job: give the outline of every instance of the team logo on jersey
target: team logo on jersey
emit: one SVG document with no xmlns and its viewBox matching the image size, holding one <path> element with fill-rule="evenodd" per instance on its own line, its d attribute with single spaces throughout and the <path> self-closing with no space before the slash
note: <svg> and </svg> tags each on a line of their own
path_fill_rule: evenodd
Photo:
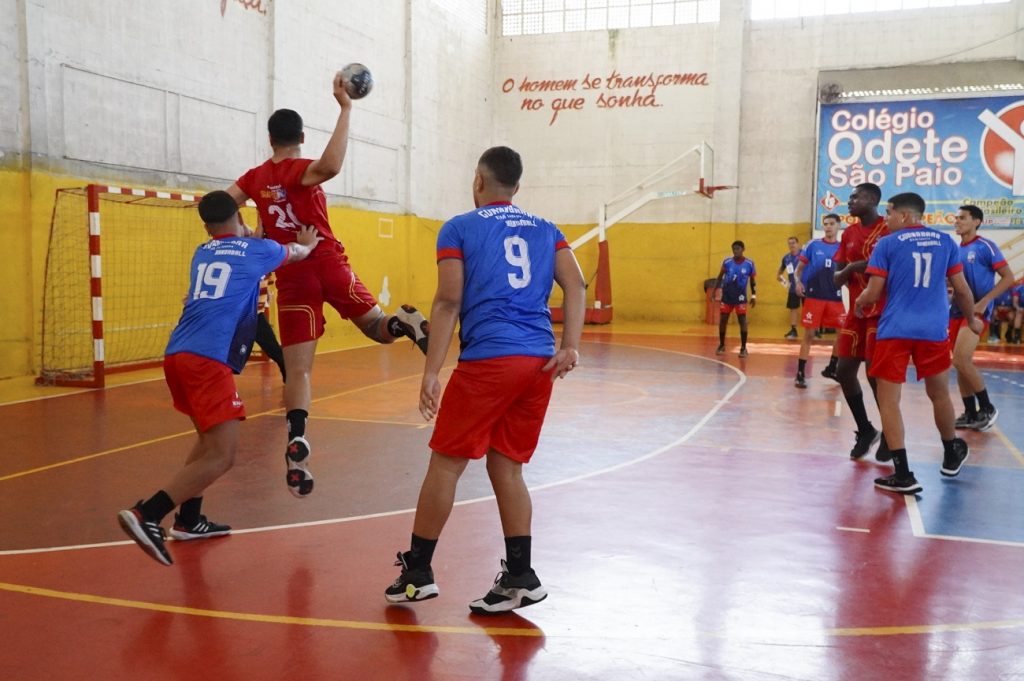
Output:
<svg viewBox="0 0 1024 681">
<path fill-rule="evenodd" d="M 994 181 L 1012 190 L 1014 196 L 1024 196 L 1024 133 L 1024 101 L 1017 101 L 994 113 L 986 108 L 977 118 L 986 125 L 981 140 L 981 163 Z"/>
<path fill-rule="evenodd" d="M 287 197 L 286 191 L 280 185 L 274 185 L 261 190 L 261 198 L 270 200 L 276 203 L 285 201 Z"/>
<path fill-rule="evenodd" d="M 967 255 L 967 262 L 971 263 L 975 262 L 977 256 L 975 252 L 974 251 L 970 251 Z"/>
</svg>

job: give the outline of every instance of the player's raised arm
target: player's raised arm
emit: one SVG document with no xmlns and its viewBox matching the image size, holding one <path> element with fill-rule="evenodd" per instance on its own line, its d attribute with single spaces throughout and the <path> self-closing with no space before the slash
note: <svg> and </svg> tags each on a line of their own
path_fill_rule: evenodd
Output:
<svg viewBox="0 0 1024 681">
<path fill-rule="evenodd" d="M 349 131 L 349 125 L 352 101 L 346 89 L 346 84 L 340 72 L 335 75 L 333 82 L 333 94 L 340 106 L 340 111 L 333 133 L 320 158 L 307 166 L 301 178 L 301 184 L 306 187 L 320 184 L 331 179 L 340 173 L 347 150 Z"/>
</svg>

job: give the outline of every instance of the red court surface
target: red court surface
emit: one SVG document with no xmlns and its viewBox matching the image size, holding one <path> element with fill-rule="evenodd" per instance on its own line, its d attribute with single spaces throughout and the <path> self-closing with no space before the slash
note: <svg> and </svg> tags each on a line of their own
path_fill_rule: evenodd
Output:
<svg viewBox="0 0 1024 681">
<path fill-rule="evenodd" d="M 826 348 L 816 346 L 808 391 L 792 389 L 797 344 L 754 340 L 750 358 L 714 357 L 715 338 L 587 330 L 580 369 L 557 385 L 539 451 L 525 473 L 534 495 L 534 566 L 551 593 L 546 601 L 513 614 L 487 618 L 471 615 L 466 604 L 489 589 L 504 549 L 483 463 L 470 466 L 433 562 L 441 597 L 409 607 L 386 606 L 382 591 L 397 575 L 393 556 L 406 547 L 430 432 L 416 410 L 422 356 L 406 346 L 364 348 L 318 356 L 310 428 L 316 489 L 310 498 L 298 501 L 285 490 L 280 385 L 276 367 L 254 364 L 238 380 L 248 411 L 237 466 L 206 492 L 204 512 L 235 527 L 232 537 L 169 545 L 177 563 L 163 568 L 126 539 L 117 526 L 116 511 L 152 494 L 181 464 L 194 438 L 188 420 L 173 410 L 162 379 L 0 406 L 8 448 L 0 463 L 0 680 L 19 681 L 66 679 L 347 679 L 840 680 L 1024 679 L 1024 394 L 1017 354 L 988 353 L 985 374 L 1001 416 L 992 432 L 967 434 L 972 457 L 955 481 L 938 476 L 941 448 L 922 387 L 908 383 L 904 396 L 910 458 L 925 491 L 916 499 L 880 492 L 871 481 L 890 469 L 871 460 L 849 461 L 853 424 L 836 384 L 819 376 Z"/>
</svg>

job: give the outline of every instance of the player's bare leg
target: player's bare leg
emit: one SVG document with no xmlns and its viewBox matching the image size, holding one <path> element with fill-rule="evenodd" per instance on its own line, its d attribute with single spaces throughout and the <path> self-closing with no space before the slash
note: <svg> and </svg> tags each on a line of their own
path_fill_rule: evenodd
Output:
<svg viewBox="0 0 1024 681">
<path fill-rule="evenodd" d="M 232 467 L 237 449 L 239 426 L 240 422 L 236 419 L 231 419 L 199 433 L 198 440 L 192 449 L 184 467 L 174 476 L 169 484 L 163 488 L 172 499 L 179 503 L 200 495 L 204 490 Z"/>
<path fill-rule="evenodd" d="M 810 348 L 815 335 L 813 328 L 804 328 L 798 359 L 798 369 L 794 384 L 796 388 L 806 389 L 807 385 L 805 377 L 806 364 L 809 357 Z"/>
<path fill-rule="evenodd" d="M 874 484 L 881 489 L 907 494 L 918 493 L 922 488 L 910 470 L 906 450 L 904 444 L 905 431 L 900 406 L 902 384 L 882 379 L 877 379 L 877 398 L 882 424 L 892 456 L 895 471 L 893 475 L 876 479 Z"/>
<path fill-rule="evenodd" d="M 739 353 L 739 357 L 743 358 L 747 357 L 748 353 L 746 345 L 747 345 L 748 331 L 747 318 L 747 314 L 737 314 L 737 318 L 740 330 L 741 346 Z"/>
<path fill-rule="evenodd" d="M 723 313 L 720 315 L 719 328 L 719 344 L 716 350 L 716 355 L 723 355 L 725 351 L 725 339 L 730 313 Z"/>
<path fill-rule="evenodd" d="M 305 437 L 305 430 L 311 399 L 311 377 L 317 341 L 313 340 L 289 345 L 283 348 L 285 365 L 288 369 L 288 379 L 284 387 L 284 393 L 288 431 L 288 443 L 285 456 L 287 469 L 286 480 L 289 490 L 295 496 L 301 498 L 311 494 L 313 487 L 313 478 L 308 466 L 311 449 L 308 441 Z"/>
<path fill-rule="evenodd" d="M 453 507 L 457 484 L 469 460 L 465 458 L 449 456 L 436 452 L 432 452 L 430 462 L 420 490 L 413 527 L 413 534 L 423 538 L 433 540 L 438 539 Z"/>
<path fill-rule="evenodd" d="M 532 504 L 528 490 L 522 476 L 522 464 L 511 459 L 491 448 L 487 454 L 487 469 L 498 504 L 506 547 L 506 559 L 501 562 L 501 570 L 491 589 L 482 597 L 468 604 L 474 614 L 497 614 L 533 604 L 545 599 L 548 593 L 531 566 L 532 539 L 531 534 Z"/>
<path fill-rule="evenodd" d="M 981 339 L 967 327 L 961 327 L 955 340 L 953 354 L 953 365 L 957 372 L 957 382 L 965 409 L 964 414 L 957 418 L 955 422 L 957 428 L 969 428 L 983 431 L 990 429 L 999 413 L 991 402 L 982 376 L 973 362 L 973 355 Z"/>
</svg>

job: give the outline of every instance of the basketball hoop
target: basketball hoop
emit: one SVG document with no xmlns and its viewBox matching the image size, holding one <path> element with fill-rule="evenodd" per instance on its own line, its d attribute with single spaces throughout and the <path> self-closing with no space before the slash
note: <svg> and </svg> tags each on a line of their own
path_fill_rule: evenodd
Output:
<svg viewBox="0 0 1024 681">
<path fill-rule="evenodd" d="M 737 189 L 738 185 L 705 185 L 702 179 L 697 189 L 697 192 L 709 198 L 713 198 L 714 194 L 718 191 L 724 190 Z"/>
</svg>

